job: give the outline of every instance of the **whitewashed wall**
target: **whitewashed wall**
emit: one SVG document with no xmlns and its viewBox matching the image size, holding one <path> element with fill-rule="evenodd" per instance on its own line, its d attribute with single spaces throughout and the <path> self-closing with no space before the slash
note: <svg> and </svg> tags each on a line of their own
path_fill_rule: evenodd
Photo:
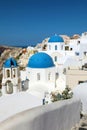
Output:
<svg viewBox="0 0 87 130">
<path fill-rule="evenodd" d="M 3 130 L 69 130 L 79 122 L 80 118 L 80 112 L 81 104 L 79 100 L 77 99 L 72 99 L 64 101 L 60 102 L 57 102 L 47 105 L 40 107 L 39 107 L 29 110 L 26 111 L 16 115 L 14 117 L 10 118 L 7 120 L 1 123 L 0 124 L 0 129 Z"/>
</svg>

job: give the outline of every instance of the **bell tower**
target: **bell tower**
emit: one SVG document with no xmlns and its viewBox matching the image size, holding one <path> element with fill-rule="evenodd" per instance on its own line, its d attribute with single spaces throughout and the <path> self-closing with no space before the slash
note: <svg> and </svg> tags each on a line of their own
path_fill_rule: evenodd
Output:
<svg viewBox="0 0 87 130">
<path fill-rule="evenodd" d="M 3 71 L 2 86 L 2 92 L 3 96 L 5 94 L 10 94 L 15 93 L 21 91 L 21 82 L 19 68 L 15 59 L 11 57 L 8 59 L 7 59 L 3 65 Z"/>
</svg>

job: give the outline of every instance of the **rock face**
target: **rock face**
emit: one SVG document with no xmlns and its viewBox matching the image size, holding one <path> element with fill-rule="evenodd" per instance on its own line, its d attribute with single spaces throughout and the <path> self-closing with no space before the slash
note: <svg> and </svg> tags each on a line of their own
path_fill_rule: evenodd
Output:
<svg viewBox="0 0 87 130">
<path fill-rule="evenodd" d="M 70 38 L 72 39 L 76 39 L 80 38 L 80 35 L 79 34 L 75 34 Z"/>
<path fill-rule="evenodd" d="M 2 53 L 6 48 L 2 46 L 0 48 L 0 56 Z"/>
</svg>

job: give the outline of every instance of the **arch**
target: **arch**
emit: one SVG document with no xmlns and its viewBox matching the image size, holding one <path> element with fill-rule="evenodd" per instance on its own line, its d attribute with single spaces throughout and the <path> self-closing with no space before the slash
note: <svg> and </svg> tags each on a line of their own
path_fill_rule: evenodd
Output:
<svg viewBox="0 0 87 130">
<path fill-rule="evenodd" d="M 16 71 L 17 70 L 13 69 L 13 76 L 15 79 L 16 75 Z"/>
<path fill-rule="evenodd" d="M 8 94 L 12 94 L 13 92 L 13 84 L 9 79 L 8 82 L 7 80 L 5 84 L 6 88 L 6 93 Z"/>
<path fill-rule="evenodd" d="M 7 78 L 11 77 L 10 76 L 10 71 L 11 70 L 7 69 L 6 74 L 7 74 Z"/>
</svg>

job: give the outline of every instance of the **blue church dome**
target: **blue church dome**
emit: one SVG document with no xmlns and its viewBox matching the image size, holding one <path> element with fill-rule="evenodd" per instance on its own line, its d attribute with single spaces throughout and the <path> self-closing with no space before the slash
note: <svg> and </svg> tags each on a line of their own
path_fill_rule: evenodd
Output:
<svg viewBox="0 0 87 130">
<path fill-rule="evenodd" d="M 11 57 L 12 58 L 7 59 L 4 64 L 3 66 L 6 68 L 15 67 L 17 67 L 18 66 L 16 60 L 15 59 Z"/>
<path fill-rule="evenodd" d="M 42 52 L 38 52 L 40 53 L 37 53 L 30 57 L 30 59 L 29 59 L 27 67 L 34 68 L 46 68 L 55 66 L 52 59 L 48 54 Z"/>
<path fill-rule="evenodd" d="M 51 37 L 50 38 L 48 41 L 49 42 L 64 42 L 63 38 L 57 35 L 55 35 Z"/>
</svg>

